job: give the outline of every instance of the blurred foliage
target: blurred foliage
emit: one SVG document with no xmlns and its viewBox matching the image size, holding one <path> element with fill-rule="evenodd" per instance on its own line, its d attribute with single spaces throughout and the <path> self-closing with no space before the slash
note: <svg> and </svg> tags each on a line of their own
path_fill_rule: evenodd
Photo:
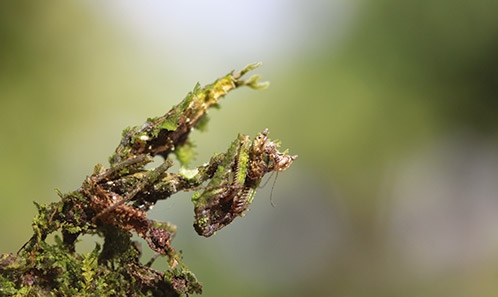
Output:
<svg viewBox="0 0 498 297">
<path fill-rule="evenodd" d="M 393 185 L 393 177 L 388 174 L 391 167 L 450 135 L 471 134 L 472 138 L 489 144 L 491 152 L 496 152 L 497 142 L 496 97 L 498 85 L 498 33 L 497 2 L 492 0 L 454 1 L 443 0 L 407 2 L 381 0 L 356 2 L 353 17 L 338 43 L 328 27 L 314 33 L 321 37 L 321 47 L 271 60 L 261 58 L 271 74 L 263 73 L 272 83 L 271 88 L 259 95 L 260 101 L 238 101 L 223 107 L 225 122 L 213 121 L 210 129 L 244 129 L 228 123 L 235 118 L 250 125 L 249 135 L 259 131 L 266 125 L 300 156 L 295 168 L 303 173 L 289 184 L 284 182 L 287 177 L 280 178 L 275 189 L 289 195 L 277 200 L 277 209 L 271 216 L 284 222 L 301 221 L 293 227 L 304 232 L 287 231 L 294 242 L 284 247 L 286 253 L 299 248 L 308 262 L 313 263 L 313 254 L 304 252 L 327 243 L 325 230 L 340 228 L 346 234 L 343 239 L 333 236 L 334 248 L 319 257 L 324 265 L 306 272 L 306 282 L 288 278 L 279 285 L 255 285 L 249 275 L 245 280 L 229 264 L 219 265 L 213 255 L 199 257 L 205 262 L 188 264 L 195 271 L 205 271 L 206 279 L 199 273 L 197 277 L 215 287 L 205 295 L 229 295 L 245 287 L 248 291 L 247 296 L 299 295 L 340 296 L 376 295 L 383 296 L 416 295 L 437 296 L 454 294 L 460 296 L 489 296 L 498 289 L 493 280 L 498 256 L 484 260 L 420 277 L 412 266 L 402 265 L 406 259 L 389 249 L 385 197 Z M 164 98 L 157 93 L 154 63 L 135 54 L 140 47 L 127 39 L 127 35 L 97 16 L 73 3 L 37 4 L 21 1 L 0 3 L 0 119 L 2 182 L 1 226 L 11 226 L 15 216 L 16 228 L 0 229 L 1 238 L 16 238 L 10 243 L 2 240 L 3 253 L 16 249 L 30 229 L 26 222 L 35 214 L 30 200 L 54 198 L 51 188 L 61 180 L 74 186 L 94 163 L 106 161 L 80 155 L 106 156 L 119 140 L 105 138 L 122 128 L 121 117 L 134 117 L 138 123 L 148 115 L 144 111 L 156 105 L 143 98 Z M 344 216 L 343 224 L 308 227 L 316 218 L 314 204 L 333 218 Z M 205 59 L 223 59 L 207 49 L 218 44 L 227 47 L 230 41 L 213 40 L 212 44 L 201 46 Z M 259 244 L 267 246 L 280 246 L 285 226 L 278 235 L 268 227 L 269 240 Z M 58 173 L 67 165 L 60 162 L 82 159 L 69 174 Z M 227 240 L 229 246 L 214 246 L 210 251 L 223 251 L 225 260 L 234 244 Z M 284 219 L 285 204 L 302 207 Z M 173 76 L 182 69 L 168 69 L 160 74 Z M 203 256 L 212 243 L 203 241 L 205 248 L 197 250 Z M 235 54 L 243 65 L 254 60 Z M 109 130 L 101 131 L 101 121 L 110 121 Z M 259 211 L 256 200 L 253 212 L 244 219 L 249 220 Z M 217 283 L 230 276 L 230 287 Z M 199 24 L 199 30 L 209 28 L 208 24 Z M 223 241 L 225 235 L 221 234 L 215 240 Z M 188 57 L 179 60 L 187 65 Z M 211 268 L 218 264 L 216 274 Z M 184 95 L 185 89 L 175 90 Z"/>
<path fill-rule="evenodd" d="M 97 23 L 93 23 L 87 19 L 88 15 L 73 5 L 60 3 L 32 3 L 28 1 L 7 1 L 0 3 L 0 93 L 0 131 L 3 143 L 0 156 L 0 163 L 4 169 L 2 178 L 2 213 L 0 220 L 3 226 L 8 225 L 15 213 L 25 222 L 29 222 L 34 214 L 33 200 L 45 201 L 54 194 L 52 181 L 57 172 L 56 164 L 62 157 L 58 152 L 64 151 L 65 142 L 59 140 L 75 132 L 76 125 L 85 119 L 94 117 L 102 111 L 97 108 L 99 104 L 89 98 L 100 99 L 94 92 L 106 92 L 97 85 L 106 75 L 106 68 L 97 67 L 102 63 L 106 62 L 115 44 L 110 37 Z M 13 238 L 29 231 L 29 224 L 2 230 L 2 237 Z M 4 248 L 12 250 L 19 246 L 19 239 L 15 242 L 4 241 Z M 83 135 L 78 136 L 75 141 L 81 141 Z M 106 82 L 106 90 L 113 88 Z M 108 105 L 108 100 L 101 107 Z"/>
<path fill-rule="evenodd" d="M 339 180 L 344 175 L 344 182 L 349 183 L 352 191 L 365 191 L 357 197 L 369 208 L 369 193 L 379 182 L 379 171 L 386 161 L 423 143 L 454 130 L 467 129 L 494 137 L 498 131 L 495 113 L 498 107 L 494 97 L 498 90 L 498 59 L 496 55 L 498 48 L 498 20 L 493 13 L 496 1 L 419 1 L 415 3 L 406 3 L 384 0 L 364 4 L 359 10 L 356 23 L 350 29 L 342 44 L 333 49 L 323 48 L 318 54 L 302 59 L 296 70 L 288 73 L 288 85 L 299 85 L 290 92 L 285 92 L 287 85 L 281 87 L 282 96 L 288 102 L 303 102 L 289 106 L 285 114 L 289 124 L 297 118 L 299 124 L 293 124 L 294 133 L 301 138 L 300 144 L 306 144 L 300 150 L 320 148 L 321 153 L 309 153 L 315 167 L 321 168 Z M 280 104 L 277 100 L 270 102 L 275 105 Z M 368 183 L 363 187 L 359 185 L 363 182 Z"/>
</svg>

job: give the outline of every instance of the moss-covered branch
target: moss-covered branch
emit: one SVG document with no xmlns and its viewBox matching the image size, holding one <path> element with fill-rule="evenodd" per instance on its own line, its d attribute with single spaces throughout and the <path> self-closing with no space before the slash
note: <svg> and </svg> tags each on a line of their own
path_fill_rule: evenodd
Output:
<svg viewBox="0 0 498 297">
<path fill-rule="evenodd" d="M 192 147 L 189 141 L 190 131 L 202 128 L 207 123 L 206 112 L 230 91 L 243 86 L 259 89 L 266 87 L 267 83 L 260 83 L 257 76 L 244 80 L 240 78 L 246 73 L 260 65 L 255 63 L 236 73 L 231 73 L 202 88 L 198 85 L 182 101 L 163 116 L 148 119 L 144 125 L 125 129 L 122 140 L 109 160 L 110 168 L 97 164 L 93 173 L 85 179 L 80 188 L 65 194 L 59 193 L 61 200 L 47 205 L 37 204 L 38 213 L 33 222 L 33 236 L 16 254 L 0 255 L 0 295 L 15 296 L 71 296 L 175 296 L 202 292 L 202 286 L 183 263 L 181 257 L 170 244 L 177 228 L 172 223 L 155 221 L 147 218 L 147 211 L 160 200 L 166 199 L 175 193 L 181 191 L 202 190 L 192 196 L 195 214 L 194 227 L 200 235 L 208 237 L 227 225 L 247 210 L 264 175 L 269 172 L 286 170 L 297 157 L 277 151 L 279 144 L 268 139 L 267 128 L 252 140 L 246 135 L 240 134 L 225 153 L 214 155 L 206 164 L 194 169 L 182 169 L 177 173 L 168 171 L 173 164 L 170 154 L 174 154 L 183 166 L 188 165 Z M 131 240 L 132 232 L 144 238 L 152 250 L 168 258 L 169 270 L 161 272 L 139 262 L 140 248 Z M 105 239 L 102 247 L 97 243 L 93 252 L 83 255 L 76 253 L 75 245 L 79 236 L 92 233 Z M 152 170 L 144 167 L 158 155 L 164 157 L 164 162 Z M 54 234 L 55 243 L 49 245 L 46 241 L 48 234 Z"/>
</svg>

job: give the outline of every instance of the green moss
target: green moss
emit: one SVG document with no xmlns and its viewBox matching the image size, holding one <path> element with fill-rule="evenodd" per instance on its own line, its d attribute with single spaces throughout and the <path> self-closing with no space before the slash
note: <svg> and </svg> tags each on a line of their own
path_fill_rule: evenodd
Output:
<svg viewBox="0 0 498 297">
<path fill-rule="evenodd" d="M 190 141 L 187 141 L 185 144 L 175 149 L 174 153 L 177 159 L 180 163 L 180 165 L 184 166 L 188 166 L 195 157 L 196 153 L 194 149 L 195 145 Z"/>
<path fill-rule="evenodd" d="M 253 157 L 249 152 L 251 143 L 246 136 L 241 136 L 233 142 L 226 153 L 215 155 L 205 164 L 195 169 L 182 169 L 179 173 L 167 172 L 173 165 L 170 155 L 174 153 L 181 164 L 186 167 L 195 155 L 189 134 L 193 129 L 205 130 L 208 119 L 205 114 L 210 107 L 218 107 L 219 100 L 232 90 L 242 86 L 257 88 L 267 86 L 258 82 L 257 76 L 242 81 L 240 76 L 260 65 L 254 63 L 238 73 L 231 73 L 202 88 L 197 84 L 181 102 L 164 115 L 148 119 L 144 125 L 123 129 L 121 142 L 109 159 L 110 168 L 97 163 L 91 175 L 85 178 L 81 186 L 74 191 L 64 194 L 58 191 L 59 201 L 48 204 L 35 203 L 37 214 L 32 222 L 33 235 L 19 251 L 17 255 L 10 254 L 0 255 L 0 296 L 178 296 L 202 293 L 202 285 L 184 263 L 181 255 L 172 247 L 171 242 L 177 230 L 174 224 L 167 222 L 159 222 L 147 218 L 147 211 L 160 200 L 166 199 L 178 191 L 189 191 L 198 189 L 207 182 L 207 188 L 202 194 L 196 193 L 191 197 L 195 208 L 210 207 L 217 211 L 216 215 L 229 215 L 230 219 L 223 226 L 240 215 L 222 203 L 236 203 L 235 198 L 245 193 L 243 189 L 253 186 L 254 182 L 246 179 Z M 140 261 L 141 247 L 131 239 L 133 234 L 142 237 L 153 251 L 168 259 L 169 267 L 166 271 L 154 270 Z M 78 253 L 76 246 L 81 235 L 95 235 L 103 240 L 104 245 L 97 244 L 91 253 Z M 210 230 L 210 235 L 221 227 L 212 225 L 212 212 L 207 211 L 204 216 L 197 217 L 196 224 Z M 144 168 L 158 155 L 164 157 L 165 161 L 154 169 Z"/>
</svg>

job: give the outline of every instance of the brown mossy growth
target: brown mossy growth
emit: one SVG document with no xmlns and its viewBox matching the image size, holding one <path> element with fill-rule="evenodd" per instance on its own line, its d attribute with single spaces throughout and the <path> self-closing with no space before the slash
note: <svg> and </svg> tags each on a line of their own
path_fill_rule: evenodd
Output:
<svg viewBox="0 0 498 297">
<path fill-rule="evenodd" d="M 166 199 L 179 191 L 190 191 L 204 188 L 204 192 L 193 196 L 196 217 L 194 224 L 199 234 L 208 236 L 227 225 L 236 217 L 242 215 L 251 202 L 261 179 L 268 172 L 286 170 L 297 157 L 277 151 L 278 144 L 267 140 L 267 129 L 251 143 L 249 136 L 240 135 L 226 153 L 213 156 L 208 163 L 191 170 L 181 169 L 179 173 L 167 172 L 174 165 L 169 154 L 174 153 L 182 165 L 188 164 L 189 149 L 193 148 L 188 138 L 191 131 L 207 123 L 206 112 L 230 91 L 241 86 L 261 88 L 267 85 L 258 83 L 257 75 L 242 81 L 241 76 L 260 65 L 255 63 L 238 72 L 232 72 L 201 89 L 198 84 L 185 99 L 163 116 L 150 119 L 143 125 L 126 129 L 119 145 L 110 159 L 110 168 L 97 164 L 93 173 L 85 179 L 80 188 L 66 194 L 59 193 L 60 201 L 45 205 L 35 203 L 38 213 L 33 221 L 33 237 L 15 254 L 0 255 L 0 296 L 178 296 L 202 293 L 202 286 L 191 271 L 183 264 L 181 255 L 170 245 L 177 227 L 167 222 L 159 222 L 147 218 L 147 212 L 157 201 Z M 140 262 L 141 248 L 131 238 L 133 233 L 143 238 L 157 255 L 166 257 L 169 269 L 163 272 L 151 268 L 152 259 L 146 266 Z M 94 235 L 104 239 L 102 248 L 98 243 L 92 253 L 82 254 L 77 253 L 76 244 L 81 235 Z M 144 167 L 158 155 L 164 157 L 164 162 L 152 170 Z M 46 241 L 50 234 L 53 241 Z"/>
</svg>

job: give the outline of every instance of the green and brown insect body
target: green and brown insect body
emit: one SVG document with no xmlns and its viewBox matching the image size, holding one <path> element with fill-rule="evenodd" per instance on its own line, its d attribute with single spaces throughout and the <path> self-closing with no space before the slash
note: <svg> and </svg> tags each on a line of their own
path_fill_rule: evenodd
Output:
<svg viewBox="0 0 498 297">
<path fill-rule="evenodd" d="M 195 215 L 194 228 L 200 235 L 208 237 L 230 223 L 238 216 L 242 216 L 252 202 L 261 180 L 266 173 L 274 171 L 280 172 L 288 168 L 297 157 L 278 152 L 278 144 L 268 140 L 268 129 L 266 129 L 251 142 L 247 135 L 239 134 L 237 140 L 233 142 L 205 191 L 201 194 L 194 195 L 193 200 L 195 207 Z"/>
<path fill-rule="evenodd" d="M 245 179 L 243 188 L 234 199 L 232 210 L 237 213 L 242 214 L 253 201 L 256 191 L 261 181 L 265 174 L 274 171 L 279 172 L 287 169 L 297 157 L 297 155 L 292 156 L 279 152 L 278 149 L 279 144 L 268 140 L 268 129 L 265 130 L 256 136 L 252 144 L 251 149 L 247 150 L 249 153 L 247 162 L 243 162 L 246 169 Z"/>
<path fill-rule="evenodd" d="M 233 217 L 230 212 L 231 206 L 230 200 L 227 204 L 228 199 L 232 194 L 232 185 L 234 178 L 233 170 L 237 167 L 235 165 L 239 151 L 240 143 L 239 138 L 231 144 L 221 163 L 218 167 L 207 187 L 201 194 L 194 194 L 192 200 L 195 206 L 194 210 L 195 214 L 195 218 L 194 227 L 198 234 L 208 237 L 218 230 L 232 221 Z"/>
<path fill-rule="evenodd" d="M 248 173 L 248 177 L 253 180 L 261 179 L 266 173 L 274 171 L 279 172 L 286 170 L 298 156 L 297 155 L 291 156 L 285 153 L 287 152 L 282 153 L 278 151 L 279 143 L 268 140 L 268 129 L 266 129 L 258 135 L 254 140 L 250 156 L 251 162 L 250 169 Z"/>
</svg>

